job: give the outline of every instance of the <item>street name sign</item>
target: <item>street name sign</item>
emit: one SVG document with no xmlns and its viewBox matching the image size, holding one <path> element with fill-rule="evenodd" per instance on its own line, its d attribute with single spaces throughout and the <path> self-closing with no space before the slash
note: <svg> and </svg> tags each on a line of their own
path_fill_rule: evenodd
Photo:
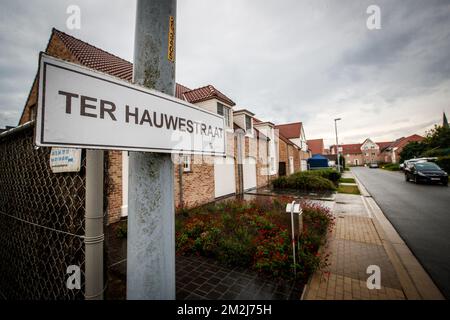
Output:
<svg viewBox="0 0 450 320">
<path fill-rule="evenodd" d="M 65 147 L 95 149 L 103 149 L 173 153 L 183 153 L 217 155 L 225 156 L 226 137 L 223 117 L 166 94 L 135 85 L 112 76 L 49 56 L 41 53 L 39 67 L 39 84 L 35 142 L 39 146 Z"/>
</svg>

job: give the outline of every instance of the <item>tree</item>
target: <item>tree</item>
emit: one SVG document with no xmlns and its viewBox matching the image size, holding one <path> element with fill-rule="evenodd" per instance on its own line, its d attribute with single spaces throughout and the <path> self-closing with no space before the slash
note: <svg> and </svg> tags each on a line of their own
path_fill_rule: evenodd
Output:
<svg viewBox="0 0 450 320">
<path fill-rule="evenodd" d="M 400 153 L 400 162 L 403 162 L 410 159 L 420 157 L 424 151 L 425 152 L 427 149 L 427 145 L 424 143 L 415 141 L 407 144 Z"/>
<path fill-rule="evenodd" d="M 427 132 L 427 134 L 423 142 L 423 143 L 427 144 L 428 147 L 427 150 L 435 148 L 443 149 L 448 148 L 450 147 L 450 128 L 443 126 L 437 126 L 437 124 L 434 128 Z"/>
<path fill-rule="evenodd" d="M 402 162 L 409 159 L 426 156 L 440 156 L 447 155 L 450 149 L 450 128 L 443 126 L 436 126 L 427 132 L 425 139 L 421 142 L 411 142 L 406 145 L 400 154 L 401 163 Z"/>
</svg>

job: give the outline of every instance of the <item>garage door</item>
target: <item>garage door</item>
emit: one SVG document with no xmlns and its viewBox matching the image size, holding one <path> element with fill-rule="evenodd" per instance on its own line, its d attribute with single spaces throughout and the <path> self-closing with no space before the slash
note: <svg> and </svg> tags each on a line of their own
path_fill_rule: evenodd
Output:
<svg viewBox="0 0 450 320">
<path fill-rule="evenodd" d="M 244 161 L 243 166 L 243 176 L 244 190 L 248 190 L 251 189 L 256 188 L 257 184 L 256 177 L 256 162 L 255 158 L 251 157 L 247 157 Z"/>
<path fill-rule="evenodd" d="M 306 171 L 308 169 L 307 164 L 307 160 L 301 160 L 301 171 Z"/>
<path fill-rule="evenodd" d="M 215 157 L 214 162 L 214 171 L 215 193 L 215 198 L 235 193 L 236 191 L 235 172 L 234 163 L 234 159 L 231 157 Z"/>
</svg>

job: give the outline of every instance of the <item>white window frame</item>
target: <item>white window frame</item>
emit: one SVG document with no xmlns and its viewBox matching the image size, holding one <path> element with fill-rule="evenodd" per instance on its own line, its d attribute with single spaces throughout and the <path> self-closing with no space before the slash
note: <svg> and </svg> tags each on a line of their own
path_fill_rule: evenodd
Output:
<svg viewBox="0 0 450 320">
<path fill-rule="evenodd" d="M 230 108 L 223 104 L 224 103 L 217 102 L 217 114 L 224 116 L 225 122 L 226 127 L 230 128 Z M 220 114 L 219 111 L 219 106 L 222 106 L 223 114 Z"/>
<path fill-rule="evenodd" d="M 183 155 L 182 158 L 183 172 L 191 172 L 191 156 L 189 155 Z"/>
</svg>

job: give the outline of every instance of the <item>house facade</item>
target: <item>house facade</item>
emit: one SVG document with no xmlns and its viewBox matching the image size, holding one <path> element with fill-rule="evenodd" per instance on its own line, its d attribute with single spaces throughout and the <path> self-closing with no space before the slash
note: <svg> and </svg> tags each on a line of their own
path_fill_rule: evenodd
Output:
<svg viewBox="0 0 450 320">
<path fill-rule="evenodd" d="M 287 142 L 292 148 L 288 148 L 291 152 L 288 157 L 293 157 L 294 171 L 298 171 L 294 169 L 296 168 L 295 163 L 298 162 L 299 167 L 298 167 L 300 171 L 307 171 L 307 160 L 311 155 L 308 148 L 307 140 L 305 135 L 304 128 L 302 122 L 294 122 L 296 123 L 281 124 L 274 127 L 279 130 L 279 136 L 285 138 L 289 141 Z M 298 152 L 298 155 L 291 154 Z"/>
<path fill-rule="evenodd" d="M 374 162 L 393 163 L 397 163 L 400 158 L 399 154 L 409 142 L 417 141 L 421 141 L 425 138 L 415 134 L 410 136 L 400 138 L 392 142 L 375 142 L 368 138 L 362 144 L 345 144 L 339 145 L 339 153 L 343 155 L 347 165 L 359 166 L 369 164 Z M 330 150 L 331 154 L 336 155 L 336 145 L 331 145 Z"/>
<path fill-rule="evenodd" d="M 226 129 L 226 156 L 208 156 L 188 154 L 178 154 L 172 156 L 174 168 L 174 185 L 175 205 L 191 207 L 207 203 L 231 195 L 267 185 L 279 175 L 280 163 L 285 175 L 301 170 L 301 159 L 307 159 L 306 153 L 307 147 L 302 126 L 298 134 L 288 138 L 279 133 L 276 126 L 270 122 L 263 122 L 255 118 L 255 114 L 245 108 L 237 110 L 236 105 L 231 99 L 211 85 L 193 89 L 176 83 L 175 93 L 176 97 L 224 117 Z M 47 54 L 64 60 L 91 68 L 131 82 L 133 67 L 131 63 L 60 31 L 53 29 L 46 50 Z M 109 223 L 115 222 L 128 215 L 128 151 L 107 150 L 105 154 L 106 207 Z M 19 126 L 35 118 L 36 111 L 38 75 L 36 75 L 19 122 Z"/>
</svg>

